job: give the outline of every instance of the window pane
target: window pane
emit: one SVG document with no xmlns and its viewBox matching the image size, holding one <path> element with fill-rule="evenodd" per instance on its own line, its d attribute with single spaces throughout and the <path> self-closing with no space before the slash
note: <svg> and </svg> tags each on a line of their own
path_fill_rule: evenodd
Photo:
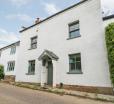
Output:
<svg viewBox="0 0 114 104">
<path fill-rule="evenodd" d="M 10 63 L 10 71 L 12 71 L 12 63 Z"/>
<path fill-rule="evenodd" d="M 2 53 L 0 50 L 0 56 L 1 58 L 1 53 Z"/>
<path fill-rule="evenodd" d="M 80 63 L 81 59 L 80 54 L 77 54 L 76 57 L 76 62 L 79 61 Z"/>
<path fill-rule="evenodd" d="M 11 72 L 13 69 L 13 62 L 11 62 Z"/>
<path fill-rule="evenodd" d="M 10 70 L 10 63 L 8 63 L 9 64 L 8 67 L 9 72 Z"/>
<path fill-rule="evenodd" d="M 9 71 L 9 62 L 7 66 L 7 71 Z"/>
<path fill-rule="evenodd" d="M 75 30 L 77 31 L 70 32 L 70 38 L 72 38 L 80 36 L 80 31 L 79 30 Z"/>
<path fill-rule="evenodd" d="M 69 63 L 75 63 L 75 57 L 70 57 Z"/>
<path fill-rule="evenodd" d="M 70 66 L 70 70 L 72 70 L 70 71 L 75 70 L 75 63 L 71 63 Z"/>
<path fill-rule="evenodd" d="M 81 62 L 76 62 L 76 70 L 81 70 Z"/>
<path fill-rule="evenodd" d="M 37 38 L 33 38 L 31 41 L 32 43 L 36 43 L 37 42 Z"/>
<path fill-rule="evenodd" d="M 28 73 L 32 72 L 31 71 L 31 66 L 29 62 Z"/>
<path fill-rule="evenodd" d="M 11 71 L 11 63 L 9 63 L 9 71 Z"/>
<path fill-rule="evenodd" d="M 31 61 L 29 61 L 28 73 L 31 74 L 33 74 L 35 71 L 35 60 Z"/>
<path fill-rule="evenodd" d="M 37 43 L 35 43 L 31 45 L 31 48 L 37 48 Z"/>
<path fill-rule="evenodd" d="M 70 25 L 70 31 L 73 31 L 79 29 L 79 23 L 75 23 L 77 24 Z"/>
<path fill-rule="evenodd" d="M 14 72 L 15 63 L 14 61 L 13 64 L 13 70 Z"/>
</svg>

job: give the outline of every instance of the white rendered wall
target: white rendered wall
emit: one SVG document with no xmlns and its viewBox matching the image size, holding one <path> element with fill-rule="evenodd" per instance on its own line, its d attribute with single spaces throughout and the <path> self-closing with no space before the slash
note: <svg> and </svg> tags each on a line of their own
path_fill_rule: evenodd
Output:
<svg viewBox="0 0 114 104">
<path fill-rule="evenodd" d="M 6 75 L 15 75 L 16 73 L 16 71 L 17 67 L 16 69 L 17 64 L 17 60 L 16 62 L 18 56 L 19 46 L 16 46 L 16 53 L 11 55 L 10 53 L 11 49 L 11 47 L 7 48 L 3 50 L 2 51 L 0 59 L 0 65 L 1 63 L 4 67 L 5 76 Z M 9 61 L 15 61 L 15 66 L 14 71 L 7 71 L 7 66 Z"/>
<path fill-rule="evenodd" d="M 39 57 L 44 50 L 45 49 L 52 51 L 59 57 L 59 59 L 56 66 L 56 79 L 55 77 L 57 85 L 61 82 L 65 84 L 72 85 L 96 86 L 109 87 L 111 87 L 111 83 L 109 73 L 108 63 L 107 59 L 105 42 L 104 33 L 104 29 L 101 12 L 101 7 L 100 0 L 88 0 L 88 1 L 71 9 L 60 14 L 48 20 L 21 33 L 21 39 L 19 55 L 18 60 L 18 64 L 16 74 L 16 81 L 33 82 L 40 83 L 41 79 L 41 62 L 39 62 L 37 58 Z M 80 51 L 81 55 L 82 65 L 82 70 L 83 74 L 67 74 L 68 71 L 69 73 L 69 60 L 68 55 L 71 54 L 75 53 L 79 53 Z M 68 24 L 78 20 L 80 21 L 80 31 L 81 37 L 69 40 L 67 40 L 67 39 L 69 35 L 68 28 Z M 28 61 L 35 59 L 36 61 L 35 71 L 35 75 L 25 75 L 28 71 Z M 29 50 L 30 46 L 30 38 L 37 35 L 38 37 L 38 42 L 37 49 L 31 50 Z"/>
</svg>

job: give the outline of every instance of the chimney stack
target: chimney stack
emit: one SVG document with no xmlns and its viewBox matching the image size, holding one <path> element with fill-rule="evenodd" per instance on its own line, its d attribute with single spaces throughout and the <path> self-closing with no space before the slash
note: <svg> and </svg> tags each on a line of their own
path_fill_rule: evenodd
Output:
<svg viewBox="0 0 114 104">
<path fill-rule="evenodd" d="M 36 24 L 40 22 L 40 18 L 36 18 L 35 23 Z"/>
</svg>

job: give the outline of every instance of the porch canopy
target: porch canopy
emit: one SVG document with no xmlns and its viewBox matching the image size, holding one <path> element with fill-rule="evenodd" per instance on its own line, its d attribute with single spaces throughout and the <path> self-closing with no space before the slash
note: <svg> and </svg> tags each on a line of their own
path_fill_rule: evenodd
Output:
<svg viewBox="0 0 114 104">
<path fill-rule="evenodd" d="M 56 54 L 48 50 L 44 50 L 44 52 L 39 56 L 38 60 L 40 61 L 44 59 L 48 56 L 51 60 L 56 60 L 56 62 L 59 58 Z"/>
</svg>

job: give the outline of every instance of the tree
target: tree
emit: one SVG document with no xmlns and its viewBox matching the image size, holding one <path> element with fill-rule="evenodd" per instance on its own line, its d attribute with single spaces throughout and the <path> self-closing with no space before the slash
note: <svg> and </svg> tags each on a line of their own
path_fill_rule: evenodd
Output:
<svg viewBox="0 0 114 104">
<path fill-rule="evenodd" d="M 111 81 L 113 85 L 114 88 L 114 23 L 109 24 L 106 28 L 105 33 L 106 42 L 108 54 L 108 60 L 109 64 L 110 74 Z"/>
<path fill-rule="evenodd" d="M 2 65 L 0 65 L 0 80 L 4 78 L 4 66 Z"/>
</svg>

